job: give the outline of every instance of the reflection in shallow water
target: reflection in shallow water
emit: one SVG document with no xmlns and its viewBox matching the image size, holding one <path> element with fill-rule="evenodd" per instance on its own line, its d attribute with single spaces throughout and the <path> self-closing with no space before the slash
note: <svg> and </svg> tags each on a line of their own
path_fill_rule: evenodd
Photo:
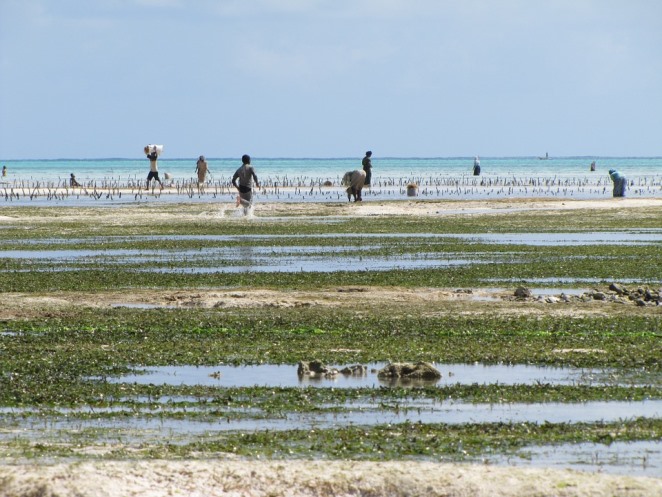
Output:
<svg viewBox="0 0 662 497">
<path fill-rule="evenodd" d="M 382 368 L 388 363 L 381 362 L 368 364 L 368 374 L 362 376 L 344 375 L 340 374 L 332 378 L 324 378 L 298 377 L 296 366 L 289 365 L 209 366 L 173 366 L 151 367 L 138 373 L 108 379 L 115 383 L 164 384 L 177 386 L 184 385 L 188 386 L 251 387 L 255 386 L 274 387 L 287 387 L 310 386 L 342 388 L 393 386 L 416 386 L 416 383 L 397 382 L 393 385 L 387 380 L 379 380 L 374 371 Z M 625 385 L 629 386 L 658 385 L 662 384 L 662 375 L 636 373 L 616 370 L 518 365 L 450 364 L 435 363 L 433 364 L 441 373 L 443 378 L 432 383 L 440 386 L 447 385 L 497 384 L 504 385 L 528 384 L 583 385 Z M 334 367 L 342 369 L 342 365 Z"/>
</svg>

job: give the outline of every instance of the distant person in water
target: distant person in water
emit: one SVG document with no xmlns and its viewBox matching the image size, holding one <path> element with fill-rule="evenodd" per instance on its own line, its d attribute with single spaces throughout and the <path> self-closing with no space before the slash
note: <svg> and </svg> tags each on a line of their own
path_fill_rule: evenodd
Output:
<svg viewBox="0 0 662 497">
<path fill-rule="evenodd" d="M 198 160 L 196 164 L 196 168 L 195 170 L 197 174 L 198 180 L 198 190 L 204 190 L 204 185 L 207 173 L 209 172 L 208 164 L 204 156 L 201 155 Z"/>
<path fill-rule="evenodd" d="M 7 167 L 5 164 L 2 169 L 2 177 L 6 177 L 7 175 Z"/>
<path fill-rule="evenodd" d="M 372 166 L 371 161 L 372 151 L 367 151 L 364 158 L 362 160 L 362 168 L 365 173 L 365 185 L 371 186 L 371 176 Z"/>
<path fill-rule="evenodd" d="M 237 169 L 232 178 L 232 183 L 239 193 L 237 200 L 237 206 L 241 205 L 244 210 L 244 214 L 247 215 L 253 203 L 253 186 L 259 188 L 259 182 L 254 169 L 251 164 L 251 159 L 249 155 L 242 155 L 242 166 Z"/>
<path fill-rule="evenodd" d="M 157 160 L 158 156 L 156 146 L 154 146 L 150 152 L 148 148 L 146 152 L 148 158 L 150 162 L 150 170 L 147 177 L 146 184 L 146 189 L 149 190 L 150 180 L 155 179 L 160 185 L 161 189 L 163 189 L 163 185 L 159 177 Z"/>
<path fill-rule="evenodd" d="M 590 171 L 593 172 L 596 170 L 596 161 L 592 161 L 592 163 L 590 165 Z"/>
<path fill-rule="evenodd" d="M 79 187 L 81 186 L 76 179 L 74 173 L 71 173 L 70 175 L 70 179 L 69 184 L 70 182 L 70 187 Z"/>
<path fill-rule="evenodd" d="M 473 170 L 473 175 L 475 176 L 479 176 L 481 172 L 480 161 L 478 156 L 477 155 L 474 159 Z"/>
<path fill-rule="evenodd" d="M 342 185 L 347 187 L 346 190 L 349 202 L 354 197 L 355 202 L 362 202 L 362 191 L 366 178 L 366 172 L 363 170 L 355 170 L 346 172 L 342 180 Z"/>
<path fill-rule="evenodd" d="M 625 196 L 627 181 L 625 177 L 621 173 L 614 169 L 609 169 L 609 175 L 613 183 L 613 197 L 623 197 Z"/>
</svg>

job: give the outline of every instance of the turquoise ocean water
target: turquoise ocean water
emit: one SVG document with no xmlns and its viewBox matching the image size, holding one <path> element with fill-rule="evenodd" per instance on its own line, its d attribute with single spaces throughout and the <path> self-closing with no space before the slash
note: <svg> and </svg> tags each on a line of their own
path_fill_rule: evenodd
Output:
<svg viewBox="0 0 662 497">
<path fill-rule="evenodd" d="M 481 157 L 481 177 L 472 176 L 473 157 L 433 158 L 383 158 L 373 155 L 373 184 L 365 196 L 386 199 L 403 198 L 407 184 L 414 182 L 419 185 L 420 196 L 426 198 L 460 198 L 475 199 L 497 195 L 512 197 L 572 196 L 576 198 L 598 198 L 609 197 L 610 182 L 607 171 L 613 167 L 625 175 L 629 182 L 628 197 L 662 197 L 662 157 L 552 157 L 546 160 L 535 157 Z M 7 176 L 0 178 L 0 193 L 39 187 L 56 187 L 68 184 L 69 174 L 74 173 L 78 181 L 89 187 L 136 187 L 144 183 L 149 167 L 148 159 L 141 157 L 134 159 L 81 159 L 0 161 L 1 165 L 7 166 Z M 346 200 L 340 188 L 335 191 L 324 191 L 318 187 L 328 180 L 337 188 L 345 171 L 361 168 L 361 158 L 267 158 L 253 157 L 253 164 L 261 183 L 268 188 L 261 194 L 265 200 L 319 201 Z M 207 158 L 211 172 L 207 192 L 214 192 L 216 197 L 222 197 L 235 169 L 240 166 L 240 158 Z M 196 159 L 169 159 L 166 152 L 159 160 L 159 174 L 169 173 L 173 186 L 194 182 Z M 285 196 L 279 188 L 294 187 L 302 191 Z M 166 189 L 160 198 L 172 197 L 173 190 Z M 596 172 L 590 172 L 590 163 L 596 161 Z"/>
</svg>

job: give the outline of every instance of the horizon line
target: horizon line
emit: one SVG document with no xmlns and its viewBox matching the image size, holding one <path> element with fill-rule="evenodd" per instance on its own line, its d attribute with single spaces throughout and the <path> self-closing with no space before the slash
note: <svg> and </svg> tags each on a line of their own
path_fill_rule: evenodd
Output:
<svg viewBox="0 0 662 497">
<path fill-rule="evenodd" d="M 534 159 L 548 161 L 546 160 L 565 159 L 661 159 L 662 156 L 648 156 L 626 155 L 622 156 L 610 155 L 601 156 L 593 155 L 585 155 L 551 156 L 547 157 L 532 155 L 515 155 L 511 156 L 478 156 L 480 160 L 487 159 Z M 105 157 L 71 158 L 64 157 L 60 158 L 34 158 L 12 159 L 0 159 L 0 163 L 11 162 L 46 161 L 122 161 L 143 160 L 143 157 Z M 373 155 L 373 160 L 415 160 L 462 159 L 472 160 L 476 155 L 468 156 L 378 156 Z M 252 159 L 269 160 L 361 160 L 360 156 L 330 157 L 269 157 L 251 156 Z M 197 160 L 198 157 L 179 157 L 167 158 L 159 157 L 159 161 L 168 161 Z M 237 157 L 204 157 L 208 160 L 241 160 Z"/>
</svg>

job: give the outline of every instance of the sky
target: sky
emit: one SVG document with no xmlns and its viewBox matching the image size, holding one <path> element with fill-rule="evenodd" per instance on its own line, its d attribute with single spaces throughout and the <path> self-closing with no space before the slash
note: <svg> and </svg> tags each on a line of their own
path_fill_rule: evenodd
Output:
<svg viewBox="0 0 662 497">
<path fill-rule="evenodd" d="M 260 156 L 264 157 L 360 157 L 370 148 L 374 157 L 565 156 L 662 156 L 662 1 L 653 0 L 0 0 L 0 160 L 75 158 L 142 158 L 146 143 L 164 144 L 164 158 Z"/>
</svg>

